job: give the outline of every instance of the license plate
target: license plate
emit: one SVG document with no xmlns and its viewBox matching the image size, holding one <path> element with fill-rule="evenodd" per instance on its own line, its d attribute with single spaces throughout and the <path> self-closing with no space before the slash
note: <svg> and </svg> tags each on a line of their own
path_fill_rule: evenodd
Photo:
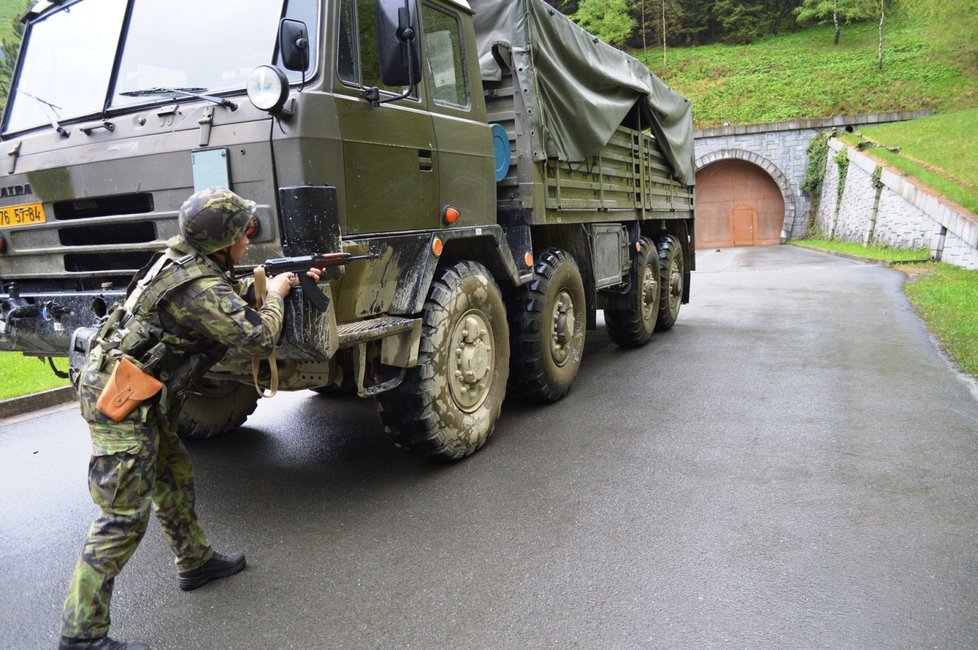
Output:
<svg viewBox="0 0 978 650">
<path fill-rule="evenodd" d="M 0 228 L 11 227 L 16 227 L 43 223 L 47 220 L 41 203 L 30 203 L 12 206 L 0 207 Z"/>
</svg>

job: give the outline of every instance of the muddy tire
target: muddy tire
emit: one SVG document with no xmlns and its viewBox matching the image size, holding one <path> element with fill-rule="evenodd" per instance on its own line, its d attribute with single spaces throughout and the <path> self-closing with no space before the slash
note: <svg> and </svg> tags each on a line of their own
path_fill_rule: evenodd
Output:
<svg viewBox="0 0 978 650">
<path fill-rule="evenodd" d="M 505 395 L 509 366 L 509 334 L 505 309 L 500 291 L 492 277 L 482 265 L 469 261 L 459 261 L 441 271 L 432 285 L 424 307 L 418 366 L 409 370 L 401 386 L 377 396 L 380 418 L 393 441 L 399 447 L 417 456 L 437 460 L 457 460 L 472 454 L 484 445 L 494 429 Z"/>
<path fill-rule="evenodd" d="M 260 398 L 254 386 L 234 381 L 222 382 L 200 379 L 190 386 L 185 393 L 186 397 L 179 417 L 177 429 L 180 437 L 186 439 L 200 439 L 209 438 L 239 428 L 254 411 Z"/>
<path fill-rule="evenodd" d="M 577 376 L 584 350 L 586 326 L 584 285 L 576 262 L 562 250 L 548 249 L 541 253 L 534 268 L 534 279 L 519 289 L 510 305 L 511 358 L 509 392 L 525 400 L 543 403 L 557 401 L 566 395 Z"/>
<path fill-rule="evenodd" d="M 616 345 L 623 347 L 638 347 L 647 344 L 654 332 L 659 313 L 662 293 L 659 278 L 659 266 L 658 251 L 650 239 L 643 237 L 640 241 L 640 248 L 633 258 L 629 290 L 626 294 L 616 297 L 612 305 L 605 309 L 605 320 L 609 336 Z"/>
<path fill-rule="evenodd" d="M 685 271 L 683 250 L 679 239 L 669 234 L 658 242 L 658 255 L 662 295 L 655 330 L 664 331 L 671 329 L 677 320 L 682 302 L 685 283 Z"/>
</svg>

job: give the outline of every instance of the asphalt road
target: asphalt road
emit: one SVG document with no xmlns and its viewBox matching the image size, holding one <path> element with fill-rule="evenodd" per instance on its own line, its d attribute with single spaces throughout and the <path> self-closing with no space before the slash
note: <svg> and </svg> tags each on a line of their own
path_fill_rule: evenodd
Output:
<svg viewBox="0 0 978 650">
<path fill-rule="evenodd" d="M 902 294 L 900 273 L 790 247 L 700 251 L 691 304 L 684 307 L 677 326 L 640 350 L 618 351 L 601 328 L 590 334 L 583 370 L 568 398 L 544 409 L 508 403 L 491 442 L 471 459 L 447 467 L 415 460 L 390 446 L 369 402 L 282 393 L 262 403 L 246 429 L 221 439 L 191 444 L 198 478 L 198 510 L 216 548 L 247 551 L 250 566 L 240 575 L 187 594 L 178 590 L 170 554 L 155 524 L 115 586 L 113 635 L 166 649 L 255 648 L 961 648 L 978 645 L 978 402 L 970 386 L 950 368 Z M 86 491 L 88 432 L 73 406 L 0 423 L 0 645 L 7 649 L 55 647 L 65 585 L 94 510 Z"/>
</svg>

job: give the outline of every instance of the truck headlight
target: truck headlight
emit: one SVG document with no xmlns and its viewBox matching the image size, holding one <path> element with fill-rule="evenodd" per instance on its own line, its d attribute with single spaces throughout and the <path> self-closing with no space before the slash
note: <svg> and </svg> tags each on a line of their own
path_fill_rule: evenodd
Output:
<svg viewBox="0 0 978 650">
<path fill-rule="evenodd" d="M 256 108 L 272 113 L 279 111 L 284 105 L 288 98 L 289 92 L 289 83 L 284 73 L 275 67 L 269 66 L 259 66 L 252 71 L 247 80 L 247 96 Z"/>
</svg>

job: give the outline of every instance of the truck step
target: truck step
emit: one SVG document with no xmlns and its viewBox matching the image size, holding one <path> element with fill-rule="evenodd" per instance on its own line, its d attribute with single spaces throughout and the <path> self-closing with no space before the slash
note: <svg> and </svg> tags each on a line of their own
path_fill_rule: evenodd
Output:
<svg viewBox="0 0 978 650">
<path fill-rule="evenodd" d="M 339 348 L 345 348 L 369 341 L 379 339 L 409 330 L 413 327 L 416 319 L 388 316 L 337 325 Z"/>
</svg>

